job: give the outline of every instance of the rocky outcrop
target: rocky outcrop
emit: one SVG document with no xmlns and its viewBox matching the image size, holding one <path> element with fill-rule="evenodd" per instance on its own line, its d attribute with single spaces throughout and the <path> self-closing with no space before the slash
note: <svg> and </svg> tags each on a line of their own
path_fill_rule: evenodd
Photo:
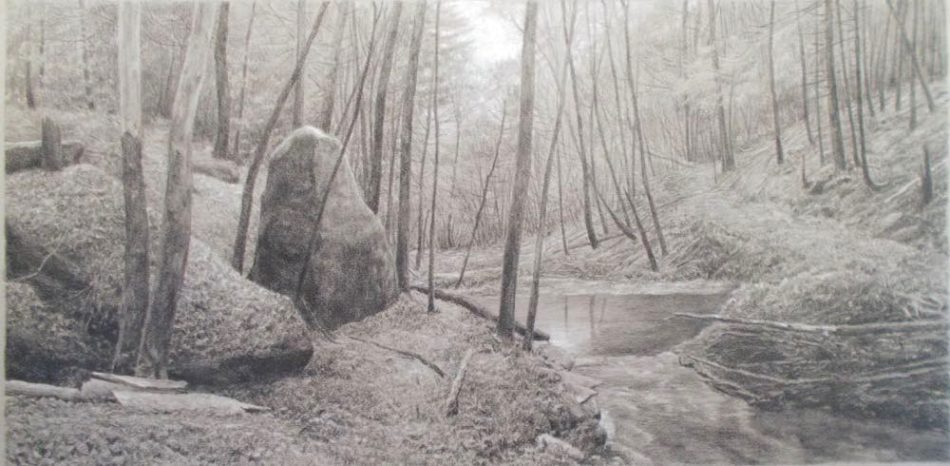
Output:
<svg viewBox="0 0 950 466">
<path fill-rule="evenodd" d="M 46 306 L 33 306 L 28 312 L 31 318 L 56 310 L 72 329 L 78 323 L 87 334 L 114 343 L 123 278 L 124 224 L 122 189 L 118 182 L 101 171 L 88 165 L 75 165 L 58 172 L 26 171 L 9 176 L 6 181 L 7 263 L 11 279 L 18 279 L 33 286 Z M 287 370 L 304 367 L 313 351 L 306 327 L 288 299 L 246 280 L 198 239 L 192 237 L 188 262 L 175 316 L 170 359 L 170 373 L 190 381 L 212 383 L 253 378 L 271 370 Z M 157 266 L 160 218 L 150 211 L 153 268 Z M 95 361 L 83 361 L 84 366 L 105 367 L 108 355 L 97 354 Z M 56 345 L 41 343 L 36 350 L 52 352 Z"/>
<path fill-rule="evenodd" d="M 330 187 L 328 200 L 319 229 L 315 231 L 314 226 L 320 202 L 327 188 L 334 165 L 340 151 L 340 145 L 335 139 L 312 127 L 304 127 L 297 130 L 275 149 L 268 167 L 267 185 L 262 199 L 260 229 L 251 279 L 275 291 L 291 296 L 309 324 L 332 328 L 379 312 L 392 302 L 397 294 L 394 261 L 389 249 L 382 225 L 366 204 L 348 163 L 345 159 Z"/>
</svg>

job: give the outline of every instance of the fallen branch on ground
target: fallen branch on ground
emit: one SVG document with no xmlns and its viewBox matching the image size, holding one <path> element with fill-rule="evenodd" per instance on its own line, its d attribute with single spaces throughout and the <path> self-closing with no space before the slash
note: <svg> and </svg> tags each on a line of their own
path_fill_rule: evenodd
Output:
<svg viewBox="0 0 950 466">
<path fill-rule="evenodd" d="M 701 320 L 709 320 L 740 325 L 755 326 L 794 332 L 845 335 L 875 334 L 912 332 L 924 330 L 945 330 L 949 323 L 945 320 L 922 320 L 895 322 L 884 322 L 865 324 L 819 325 L 770 321 L 741 319 L 725 317 L 715 314 L 707 315 L 687 313 L 674 313 L 675 316 Z"/>
<path fill-rule="evenodd" d="M 446 403 L 446 416 L 451 416 L 457 414 L 458 410 L 458 399 L 467 366 L 474 352 L 474 350 L 470 348 L 465 352 L 451 387 L 449 396 Z"/>
<path fill-rule="evenodd" d="M 78 401 L 82 399 L 80 391 L 74 388 L 56 386 L 36 383 L 32 383 L 16 380 L 6 380 L 4 384 L 6 395 L 18 395 L 34 397 L 50 397 L 68 401 Z"/>
<path fill-rule="evenodd" d="M 371 344 L 376 346 L 396 353 L 417 360 L 431 369 L 441 377 L 445 377 L 445 373 L 438 366 L 416 353 L 391 347 L 369 340 L 353 336 L 347 336 L 350 338 L 364 343 Z"/>
<path fill-rule="evenodd" d="M 434 289 L 434 296 L 438 299 L 456 304 L 465 308 L 477 315 L 497 323 L 498 317 L 482 307 L 461 296 L 449 293 L 439 289 Z M 533 333 L 535 340 L 542 340 L 546 341 L 550 340 L 550 335 L 542 331 L 535 329 Z M 516 321 L 514 323 L 516 332 L 523 336 L 527 335 L 527 329 L 524 325 Z M 429 293 L 429 288 L 417 285 L 412 285 L 410 289 L 424 293 Z"/>
</svg>

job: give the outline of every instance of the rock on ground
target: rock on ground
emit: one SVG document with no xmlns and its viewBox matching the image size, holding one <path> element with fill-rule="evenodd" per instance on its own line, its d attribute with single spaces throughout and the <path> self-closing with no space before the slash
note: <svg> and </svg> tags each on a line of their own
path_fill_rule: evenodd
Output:
<svg viewBox="0 0 950 466">
<path fill-rule="evenodd" d="M 117 317 L 123 279 L 124 219 L 122 189 L 118 181 L 89 165 L 76 165 L 55 173 L 28 171 L 7 177 L 7 214 L 8 264 L 12 279 L 20 277 L 33 286 L 48 308 L 34 308 L 32 313 L 55 308 L 72 325 L 81 325 L 88 334 L 114 343 L 116 337 Z M 247 281 L 199 240 L 192 238 L 188 262 L 176 312 L 170 357 L 172 374 L 196 382 L 220 382 L 257 376 L 262 373 L 304 367 L 312 351 L 306 327 L 289 300 Z M 157 266 L 160 218 L 150 211 L 150 228 L 152 277 Z M 96 362 L 85 368 L 102 369 L 108 364 L 101 353 L 81 353 Z M 31 345 L 51 351 L 52 347 L 38 339 Z M 18 323 L 7 321 L 14 328 Z"/>
<path fill-rule="evenodd" d="M 342 163 L 332 183 L 319 231 L 314 232 L 313 224 L 318 214 L 319 201 L 324 195 L 340 150 L 338 141 L 313 127 L 304 127 L 297 130 L 275 149 L 268 170 L 267 185 L 262 199 L 260 229 L 251 279 L 275 291 L 294 297 L 300 296 L 296 301 L 309 324 L 333 328 L 348 322 L 357 321 L 384 309 L 396 296 L 395 266 L 381 223 L 367 206 L 346 159 Z"/>
</svg>

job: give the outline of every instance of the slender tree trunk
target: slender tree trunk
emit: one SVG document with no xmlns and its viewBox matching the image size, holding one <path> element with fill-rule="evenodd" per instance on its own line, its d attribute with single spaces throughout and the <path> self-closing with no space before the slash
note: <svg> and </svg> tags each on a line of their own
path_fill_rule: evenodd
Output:
<svg viewBox="0 0 950 466">
<path fill-rule="evenodd" d="M 712 64 L 717 84 L 717 112 L 719 127 L 721 151 L 722 169 L 725 172 L 734 170 L 735 166 L 734 157 L 731 150 L 730 137 L 727 125 L 720 79 L 719 75 L 720 71 L 720 66 L 718 52 L 716 49 L 716 6 L 713 0 L 708 0 L 709 12 L 710 16 L 708 45 L 710 46 Z"/>
<path fill-rule="evenodd" d="M 827 73 L 826 78 L 828 89 L 829 122 L 832 139 L 832 152 L 836 170 L 843 170 L 847 168 L 847 162 L 844 150 L 842 130 L 839 111 L 839 102 L 835 68 L 834 49 L 834 20 L 832 0 L 825 0 L 825 4 L 826 68 Z"/>
<path fill-rule="evenodd" d="M 526 7 L 521 64 L 521 97 L 515 180 L 512 191 L 511 201 L 502 269 L 501 294 L 497 332 L 502 338 L 511 338 L 514 325 L 515 304 L 524 202 L 530 182 L 531 171 L 533 118 L 534 107 L 535 51 L 536 28 L 538 8 L 537 1 L 529 0 Z"/>
<path fill-rule="evenodd" d="M 397 221 L 396 259 L 398 284 L 403 291 L 408 291 L 410 286 L 408 273 L 409 265 L 408 249 L 409 235 L 409 225 L 411 213 L 410 194 L 413 113 L 418 71 L 419 55 L 424 27 L 426 4 L 423 0 L 417 3 L 407 68 L 401 106 L 403 112 L 402 121 L 403 127 L 401 134 L 399 192 L 399 215 Z"/>
<path fill-rule="evenodd" d="M 874 107 L 871 80 L 873 66 L 872 65 L 873 58 L 876 56 L 876 51 L 873 47 L 875 44 L 869 40 L 867 35 L 862 36 L 861 45 L 864 51 L 864 55 L 860 58 L 863 67 L 864 89 L 864 101 L 872 119 L 876 118 L 876 111 Z M 861 8 L 865 11 L 863 16 L 866 30 L 868 30 L 870 22 L 869 19 L 870 15 L 867 5 Z M 856 23 L 856 32 L 859 27 Z"/>
<path fill-rule="evenodd" d="M 454 286 L 455 288 L 459 288 L 463 281 L 469 259 L 476 237 L 486 202 L 491 179 L 496 167 L 500 152 L 500 148 L 503 141 L 507 111 L 507 99 L 502 104 L 502 117 L 498 136 L 496 140 L 492 162 L 483 184 L 480 200 L 477 208 L 469 241 L 466 250 L 459 276 Z"/>
<path fill-rule="evenodd" d="M 331 128 L 335 102 L 335 97 L 339 74 L 341 52 L 343 48 L 343 37 L 346 26 L 347 15 L 349 10 L 344 2 L 337 3 L 338 9 L 339 21 L 333 37 L 334 49 L 334 54 L 332 63 L 327 82 L 326 93 L 320 113 L 318 121 L 318 126 L 325 131 L 329 132 Z"/>
<path fill-rule="evenodd" d="M 858 123 L 860 164 L 865 184 L 871 189 L 877 188 L 870 177 L 868 168 L 864 122 L 863 102 L 864 96 L 860 85 L 858 85 L 856 97 L 857 99 L 857 115 Z M 855 70 L 857 83 L 860 83 L 862 79 L 861 31 L 859 17 L 859 0 L 853 0 L 853 16 L 855 27 Z M 869 108 L 873 108 L 872 104 Z"/>
<path fill-rule="evenodd" d="M 821 121 L 822 117 L 821 111 L 820 72 L 820 61 L 821 57 L 820 50 L 820 40 L 821 18 L 816 6 L 815 16 L 814 47 L 815 64 L 814 83 L 816 124 L 820 159 L 820 166 L 824 166 L 826 162 Z"/>
<path fill-rule="evenodd" d="M 227 60 L 227 54 L 229 11 L 229 2 L 223 1 L 219 8 L 215 38 L 214 60 L 215 64 L 215 79 L 217 95 L 218 115 L 217 128 L 213 151 L 213 158 L 226 159 L 232 158 L 229 152 L 230 126 L 230 89 Z"/>
<path fill-rule="evenodd" d="M 805 50 L 804 39 L 801 24 L 801 10 L 797 0 L 795 1 L 796 15 L 796 25 L 798 38 L 800 62 L 803 116 L 806 128 L 806 132 L 809 142 L 809 144 L 813 146 L 815 142 L 811 126 L 808 101 L 807 70 L 807 59 Z M 770 28 L 774 28 L 773 24 Z"/>
<path fill-rule="evenodd" d="M 321 2 L 320 9 L 304 45 L 303 53 L 297 57 L 297 62 L 291 75 L 278 97 L 277 101 L 255 149 L 254 155 L 249 167 L 242 194 L 241 208 L 238 227 L 235 237 L 235 243 L 232 258 L 232 266 L 242 273 L 246 249 L 247 235 L 253 203 L 254 188 L 258 171 L 268 148 L 268 143 L 284 105 L 296 83 L 301 77 L 307 55 L 322 23 L 329 1 Z"/>
<path fill-rule="evenodd" d="M 178 293 L 183 280 L 191 238 L 191 193 L 192 185 L 190 161 L 192 132 L 207 63 L 210 59 L 214 29 L 216 4 L 202 2 L 196 2 L 192 29 L 175 98 L 168 144 L 168 174 L 166 183 L 165 206 L 161 230 L 162 238 L 157 281 L 153 298 L 145 319 L 136 373 L 140 377 L 167 378 L 168 357 Z"/>
<path fill-rule="evenodd" d="M 121 299 L 119 334 L 112 363 L 113 370 L 134 364 L 149 300 L 149 232 L 142 159 L 141 64 L 140 53 L 141 3 L 123 0 L 118 6 L 117 28 L 118 32 L 119 106 L 123 134 L 121 138 L 123 192 L 126 236 L 124 258 L 124 280 Z"/>
<path fill-rule="evenodd" d="M 682 10 L 682 22 L 681 26 L 682 32 L 682 40 L 680 60 L 680 67 L 681 79 L 687 79 L 685 63 L 688 58 L 689 53 L 688 46 L 688 31 L 687 26 L 688 22 L 689 0 L 684 0 Z M 688 95 L 684 93 L 683 97 L 684 119 L 684 159 L 691 162 L 693 156 L 691 150 L 692 149 L 690 129 L 690 116 L 691 110 Z M 605 18 L 605 22 L 609 21 L 609 18 Z"/>
<path fill-rule="evenodd" d="M 422 155 L 418 182 L 417 195 L 417 226 L 416 230 L 417 238 L 417 245 L 415 259 L 415 270 L 421 269 L 422 252 L 424 248 L 424 226 L 426 213 L 423 208 L 425 196 L 425 170 L 427 159 L 430 133 L 432 121 L 431 114 L 436 103 L 430 100 L 426 115 L 426 124 L 423 141 Z"/>
<path fill-rule="evenodd" d="M 838 40 L 839 52 L 841 59 L 841 68 L 842 80 L 844 87 L 844 93 L 843 106 L 848 118 L 852 149 L 852 157 L 855 167 L 860 166 L 860 159 L 855 124 L 851 104 L 852 89 L 848 72 L 848 57 L 844 50 L 845 34 L 840 5 L 840 0 L 835 0 L 835 7 L 840 39 Z"/>
<path fill-rule="evenodd" d="M 95 110 L 95 105 L 90 74 L 88 47 L 85 26 L 86 21 L 85 12 L 85 4 L 84 0 L 79 0 L 80 18 L 79 24 L 80 28 L 79 32 L 80 36 L 81 57 L 83 72 L 83 78 L 86 102 L 88 110 Z"/>
<path fill-rule="evenodd" d="M 659 220 L 653 197 L 651 192 L 647 170 L 646 158 L 648 151 L 643 133 L 642 124 L 637 95 L 637 89 L 631 72 L 632 64 L 630 51 L 629 14 L 629 0 L 624 0 L 624 30 L 627 72 L 627 79 L 631 94 L 634 113 L 635 128 L 640 152 L 640 172 L 644 193 L 648 200 L 648 204 L 661 251 L 664 256 L 668 255 L 668 250 Z M 727 150 L 727 163 L 734 168 L 734 162 L 731 155 L 731 151 Z"/>
<path fill-rule="evenodd" d="M 241 141 L 241 131 L 247 125 L 244 119 L 244 113 L 249 59 L 250 43 L 256 10 L 256 0 L 253 0 L 251 6 L 250 17 L 244 43 L 244 52 L 240 95 L 238 103 L 238 113 L 237 117 L 238 123 L 233 145 L 236 159 L 242 162 L 246 159 L 242 154 L 240 145 Z"/>
<path fill-rule="evenodd" d="M 910 57 L 914 75 L 918 80 L 925 95 L 929 110 L 932 114 L 935 110 L 935 103 L 922 73 L 918 59 L 913 47 L 907 35 L 902 23 L 898 20 L 898 28 L 903 46 L 905 51 Z M 885 0 L 892 14 L 896 16 L 891 0 Z"/>
<path fill-rule="evenodd" d="M 384 48 L 380 68 L 380 74 L 375 97 L 375 112 L 370 164 L 370 173 L 366 195 L 367 204 L 374 213 L 378 213 L 381 189 L 383 150 L 384 125 L 388 87 L 396 44 L 402 7 L 402 1 L 395 1 L 390 27 Z"/>
<path fill-rule="evenodd" d="M 600 245 L 593 225 L 592 210 L 590 199 L 590 179 L 589 168 L 585 151 L 585 146 L 583 124 L 583 119 L 580 111 L 581 101 L 577 84 L 576 72 L 571 49 L 567 48 L 567 60 L 570 73 L 572 92 L 575 109 L 576 124 L 578 128 L 577 137 L 579 141 L 578 146 L 578 156 L 581 162 L 582 170 L 582 181 L 584 208 L 584 222 L 590 244 L 594 250 Z M 562 2 L 562 13 L 566 19 L 566 7 Z M 563 28 L 566 42 L 568 32 L 566 24 Z M 576 16 L 576 4 L 571 14 Z"/>
<path fill-rule="evenodd" d="M 886 16 L 885 21 L 885 29 L 883 38 L 881 42 L 881 52 L 878 61 L 876 80 L 879 103 L 879 110 L 884 113 L 886 104 L 885 93 L 885 82 L 888 47 L 890 43 L 889 38 L 890 34 L 891 18 Z"/>
<path fill-rule="evenodd" d="M 434 261 L 434 253 L 437 246 L 435 239 L 435 230 L 437 214 L 438 181 L 440 146 L 440 125 L 438 109 L 439 83 L 439 31 L 442 0 L 436 0 L 436 10 L 434 40 L 434 68 L 432 105 L 434 116 L 435 144 L 434 151 L 434 170 L 430 212 L 429 237 L 428 276 L 428 299 L 427 312 L 435 312 Z"/>
<path fill-rule="evenodd" d="M 904 60 L 902 37 L 899 35 L 894 38 L 898 44 L 894 48 L 894 63 L 897 63 L 896 71 L 892 71 L 891 84 L 896 88 L 895 107 L 898 112 L 901 108 L 902 87 L 904 79 Z M 899 33 L 904 31 L 904 24 L 906 23 L 907 7 L 907 1 L 899 3 L 898 11 L 895 17 L 896 28 Z"/>
<path fill-rule="evenodd" d="M 27 24 L 27 37 L 25 46 L 27 50 L 25 64 L 24 89 L 26 104 L 29 109 L 34 109 L 36 106 L 36 99 L 34 90 L 34 86 L 32 74 L 32 66 L 35 56 L 35 46 L 32 33 L 33 29 L 31 24 Z"/>
<path fill-rule="evenodd" d="M 306 0 L 297 0 L 296 25 L 296 55 L 298 59 L 305 61 L 305 57 L 307 52 L 304 42 L 306 27 Z M 294 99 L 292 111 L 292 125 L 295 129 L 303 124 L 304 100 L 305 92 L 304 79 L 301 78 L 296 81 L 294 89 Z"/>
<path fill-rule="evenodd" d="M 781 165 L 784 161 L 784 153 L 782 145 L 781 128 L 777 95 L 775 86 L 774 53 L 774 34 L 775 12 L 775 0 L 771 0 L 770 5 L 770 10 L 768 51 L 770 91 L 772 103 L 772 107 L 776 156 L 777 163 Z"/>
<path fill-rule="evenodd" d="M 912 48 L 915 57 L 919 49 L 918 38 L 918 29 L 920 4 L 919 0 L 911 0 L 911 8 L 913 9 L 912 28 Z M 917 127 L 917 113 L 916 90 L 915 80 L 911 79 L 910 84 L 910 118 L 909 127 L 912 132 Z"/>
<path fill-rule="evenodd" d="M 561 162 L 561 152 L 559 151 L 556 156 L 558 179 L 558 204 L 562 247 L 565 255 L 569 255 L 566 233 L 564 214 L 563 191 L 563 186 Z"/>
</svg>

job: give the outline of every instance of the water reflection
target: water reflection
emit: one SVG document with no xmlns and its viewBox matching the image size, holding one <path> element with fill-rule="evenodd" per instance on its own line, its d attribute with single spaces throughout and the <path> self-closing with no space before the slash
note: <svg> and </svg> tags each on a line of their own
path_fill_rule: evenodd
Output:
<svg viewBox="0 0 950 466">
<path fill-rule="evenodd" d="M 551 335 L 553 343 L 575 355 L 651 355 L 658 354 L 697 334 L 705 325 L 701 322 L 670 318 L 671 312 L 684 311 L 699 313 L 714 313 L 725 299 L 724 295 L 669 294 L 665 295 L 579 294 L 549 294 L 540 295 L 536 325 Z M 520 315 L 527 311 L 527 299 L 518 298 L 517 311 Z"/>
</svg>

